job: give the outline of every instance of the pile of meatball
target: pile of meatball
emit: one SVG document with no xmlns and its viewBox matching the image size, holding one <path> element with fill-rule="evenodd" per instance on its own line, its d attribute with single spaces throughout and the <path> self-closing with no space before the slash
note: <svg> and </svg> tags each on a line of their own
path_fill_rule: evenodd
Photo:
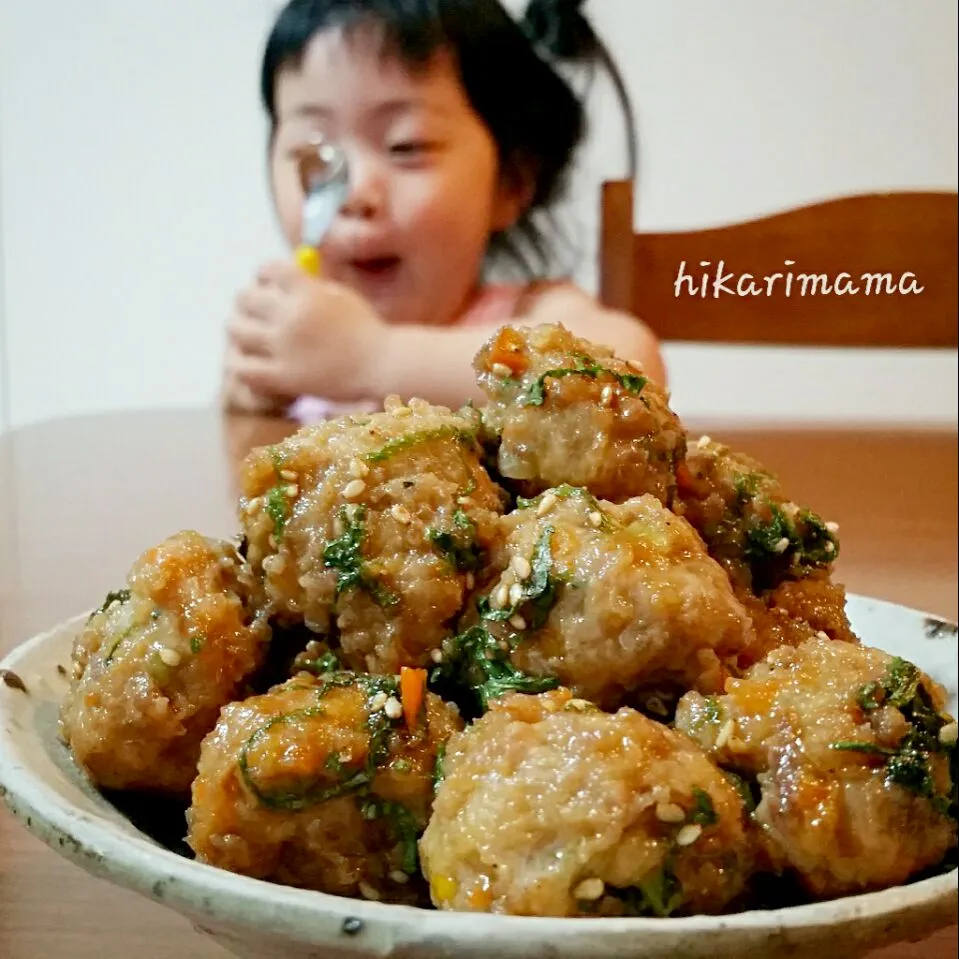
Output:
<svg viewBox="0 0 959 959">
<path fill-rule="evenodd" d="M 487 404 L 456 410 L 390 396 L 380 412 L 328 420 L 249 453 L 242 466 L 238 537 L 229 543 L 184 530 L 142 553 L 119 589 L 92 614 L 75 642 L 60 730 L 77 763 L 98 786 L 181 800 L 187 844 L 199 861 L 251 877 L 337 895 L 442 909 L 533 916 L 671 916 L 742 911 L 770 901 L 771 890 L 787 890 L 792 902 L 833 898 L 905 883 L 947 864 L 957 845 L 957 722 L 945 712 L 945 691 L 911 663 L 863 644 L 846 621 L 844 589 L 831 578 L 839 547 L 837 527 L 792 501 L 762 464 L 707 438 L 689 438 L 664 393 L 633 364 L 556 326 L 504 327 L 491 336 L 473 362 Z"/>
</svg>

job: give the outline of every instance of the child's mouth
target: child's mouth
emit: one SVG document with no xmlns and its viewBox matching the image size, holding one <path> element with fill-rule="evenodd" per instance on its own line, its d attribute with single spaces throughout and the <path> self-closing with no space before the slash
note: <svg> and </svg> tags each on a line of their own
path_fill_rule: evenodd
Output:
<svg viewBox="0 0 959 959">
<path fill-rule="evenodd" d="M 383 256 L 379 257 L 352 260 L 351 266 L 360 278 L 377 281 L 383 281 L 393 279 L 400 266 L 400 258 L 396 256 Z"/>
</svg>

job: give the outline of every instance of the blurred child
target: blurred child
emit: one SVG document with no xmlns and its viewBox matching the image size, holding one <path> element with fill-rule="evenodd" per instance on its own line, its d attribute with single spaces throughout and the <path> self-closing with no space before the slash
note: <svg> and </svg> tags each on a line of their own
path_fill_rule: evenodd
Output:
<svg viewBox="0 0 959 959">
<path fill-rule="evenodd" d="M 560 196 L 585 127 L 583 105 L 545 57 L 546 46 L 580 60 L 604 50 L 579 9 L 582 0 L 533 0 L 522 23 L 517 23 L 497 0 L 291 0 L 279 15 L 266 46 L 261 76 L 262 97 L 271 123 L 270 166 L 273 196 L 279 220 L 291 248 L 299 244 L 303 193 L 298 160 L 318 133 L 342 148 L 349 166 L 349 193 L 322 246 L 322 276 L 310 276 L 289 259 L 266 264 L 238 296 L 229 325 L 223 396 L 227 408 L 272 412 L 308 420 L 379 403 L 390 393 L 454 407 L 479 396 L 471 367 L 473 355 L 498 325 L 560 322 L 577 335 L 613 347 L 621 356 L 638 361 L 651 379 L 664 384 L 665 372 L 656 337 L 640 319 L 607 309 L 568 281 L 547 281 L 551 244 L 542 223 Z M 492 271 L 505 264 L 520 268 L 522 282 L 491 282 Z"/>
</svg>

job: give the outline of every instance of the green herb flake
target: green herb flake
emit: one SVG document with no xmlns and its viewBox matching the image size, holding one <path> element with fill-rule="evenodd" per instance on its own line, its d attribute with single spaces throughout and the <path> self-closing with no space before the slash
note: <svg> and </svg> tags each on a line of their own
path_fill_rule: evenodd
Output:
<svg viewBox="0 0 959 959">
<path fill-rule="evenodd" d="M 885 691 L 882 684 L 877 681 L 871 681 L 860 688 L 856 696 L 856 702 L 862 709 L 868 712 L 877 709 L 882 705 L 885 694 Z"/>
<path fill-rule="evenodd" d="M 482 554 L 476 543 L 477 528 L 475 522 L 460 508 L 453 513 L 452 530 L 429 528 L 426 532 L 426 539 L 434 544 L 454 569 L 461 572 L 476 571 L 482 564 Z"/>
<path fill-rule="evenodd" d="M 136 625 L 132 624 L 123 631 L 113 638 L 112 642 L 109 646 L 104 656 L 104 662 L 108 663 L 113 660 L 118 649 L 126 640 L 132 636 L 136 629 Z"/>
<path fill-rule="evenodd" d="M 546 381 L 550 378 L 557 379 L 575 375 L 595 379 L 601 375 L 607 375 L 616 381 L 626 392 L 639 396 L 649 381 L 646 377 L 636 374 L 621 374 L 600 365 L 587 355 L 578 354 L 573 357 L 573 367 L 552 369 L 545 372 L 534 381 L 517 402 L 522 406 L 542 406 L 546 396 Z"/>
<path fill-rule="evenodd" d="M 329 784 L 328 777 L 318 776 L 300 787 L 275 790 L 264 789 L 255 780 L 249 762 L 250 752 L 278 726 L 286 723 L 323 717 L 326 713 L 319 701 L 332 690 L 358 685 L 363 689 L 368 702 L 381 691 L 394 695 L 398 687 L 393 677 L 359 676 L 345 672 L 328 674 L 315 689 L 316 705 L 276 716 L 257 728 L 241 748 L 237 762 L 243 782 L 263 807 L 274 810 L 299 811 L 347 794 L 362 794 L 372 782 L 378 768 L 388 757 L 391 722 L 383 710 L 369 711 L 367 723 L 370 739 L 366 760 L 361 768 L 350 768 L 336 752 L 329 755 L 324 764 L 324 771 L 337 779 Z M 288 688 L 311 688 L 296 685 Z"/>
<path fill-rule="evenodd" d="M 88 618 L 88 622 L 95 616 L 102 613 L 105 613 L 110 606 L 115 603 L 123 604 L 129 601 L 131 597 L 131 593 L 129 589 L 121 589 L 121 590 L 109 592 L 100 606 L 93 611 Z"/>
<path fill-rule="evenodd" d="M 362 550 L 367 512 L 365 507 L 342 507 L 340 515 L 344 528 L 342 535 L 328 542 L 323 553 L 324 566 L 337 571 L 336 598 L 351 589 L 356 588 L 366 590 L 381 607 L 392 607 L 399 603 L 399 597 L 384 587 L 371 573 L 363 557 Z"/>
<path fill-rule="evenodd" d="M 737 774 L 727 770 L 721 770 L 726 778 L 737 791 L 748 813 L 752 813 L 755 809 L 757 804 L 751 789 L 747 781 Z"/>
<path fill-rule="evenodd" d="M 411 876 L 417 873 L 419 866 L 417 843 L 419 832 L 419 826 L 416 819 L 407 807 L 400 803 L 384 800 L 378 797 L 372 797 L 361 805 L 361 814 L 369 821 L 383 819 L 387 821 L 395 839 L 401 846 L 401 871 Z"/>
<path fill-rule="evenodd" d="M 446 747 L 445 743 L 440 743 L 436 752 L 432 781 L 434 792 L 439 786 L 445 778 L 445 771 L 444 766 L 446 754 Z"/>
<path fill-rule="evenodd" d="M 313 660 L 306 662 L 302 668 L 319 676 L 340 671 L 341 665 L 336 654 L 332 651 L 328 651 Z"/>
<path fill-rule="evenodd" d="M 432 680 L 453 679 L 460 681 L 474 691 L 484 712 L 489 707 L 489 703 L 509 692 L 537 693 L 558 687 L 559 681 L 554 677 L 534 677 L 526 675 L 515 667 L 510 660 L 508 650 L 504 650 L 484 626 L 473 626 L 444 644 L 444 662 L 433 670 Z"/>
<path fill-rule="evenodd" d="M 543 529 L 537 541 L 531 561 L 531 575 L 522 585 L 522 595 L 518 602 L 508 608 L 493 610 L 488 597 L 481 597 L 477 602 L 477 607 L 482 618 L 491 622 L 508 622 L 525 604 L 532 604 L 526 619 L 528 628 L 535 631 L 543 627 L 559 597 L 559 589 L 563 584 L 563 580 L 552 573 L 553 563 L 551 549 L 551 541 L 555 528 L 547 524 Z"/>
<path fill-rule="evenodd" d="M 687 821 L 705 827 L 712 826 L 720 821 L 709 793 L 695 786 L 692 791 L 694 802 L 694 807 L 687 816 Z"/>
<path fill-rule="evenodd" d="M 638 917 L 649 916 L 659 918 L 666 918 L 673 914 L 684 902 L 682 886 L 674 871 L 673 852 L 669 853 L 662 868 L 634 887 L 624 888 L 607 887 L 608 893 L 623 901 L 627 914 Z"/>
<path fill-rule="evenodd" d="M 202 634 L 195 634 L 190 637 L 190 648 L 193 654 L 198 654 L 203 648 L 207 639 Z"/>
<path fill-rule="evenodd" d="M 883 685 L 887 693 L 886 703 L 897 708 L 914 705 L 919 691 L 921 676 L 919 669 L 913 664 L 899 657 L 895 657 L 890 664 Z"/>
<path fill-rule="evenodd" d="M 265 510 L 274 523 L 273 533 L 278 542 L 282 539 L 289 514 L 290 501 L 287 493 L 287 484 L 279 484 L 268 491 L 266 498 Z"/>
<path fill-rule="evenodd" d="M 436 428 L 409 433 L 390 440 L 379 449 L 365 456 L 365 461 L 370 464 L 380 464 L 400 453 L 404 452 L 417 445 L 443 439 L 453 439 L 465 445 L 472 445 L 476 439 L 476 434 L 474 430 L 448 425 L 444 425 Z"/>
</svg>

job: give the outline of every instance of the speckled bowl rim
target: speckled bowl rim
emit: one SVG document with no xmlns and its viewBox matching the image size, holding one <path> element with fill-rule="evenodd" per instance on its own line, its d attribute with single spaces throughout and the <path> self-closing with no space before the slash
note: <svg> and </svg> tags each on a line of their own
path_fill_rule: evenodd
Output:
<svg viewBox="0 0 959 959">
<path fill-rule="evenodd" d="M 637 940 L 646 948 L 662 949 L 674 946 L 686 957 L 723 955 L 722 948 L 765 942 L 773 954 L 832 929 L 846 941 L 876 945 L 927 935 L 957 919 L 957 869 L 907 885 L 820 903 L 726 915 L 671 918 L 541 918 L 438 911 L 357 900 L 283 886 L 235 874 L 182 857 L 141 834 L 78 808 L 28 768 L 29 761 L 8 728 L 15 696 L 23 694 L 0 685 L 0 796 L 23 824 L 49 846 L 90 873 L 164 903 L 185 915 L 234 928 L 317 945 L 335 943 L 345 954 L 382 955 L 420 943 L 427 948 L 445 944 L 447 948 L 479 946 L 500 957 L 541 955 L 633 955 Z M 0 663 L 0 667 L 17 672 L 41 658 L 44 647 L 81 626 L 90 612 L 84 612 L 19 645 Z M 922 619 L 956 636 L 956 623 L 897 604 L 849 594 L 850 613 L 858 606 Z M 31 729 L 34 746 L 47 752 L 43 739 Z M 959 657 L 953 640 L 951 658 L 954 675 Z M 360 927 L 359 935 L 344 931 Z M 689 948 L 698 940 L 704 948 Z"/>
</svg>

